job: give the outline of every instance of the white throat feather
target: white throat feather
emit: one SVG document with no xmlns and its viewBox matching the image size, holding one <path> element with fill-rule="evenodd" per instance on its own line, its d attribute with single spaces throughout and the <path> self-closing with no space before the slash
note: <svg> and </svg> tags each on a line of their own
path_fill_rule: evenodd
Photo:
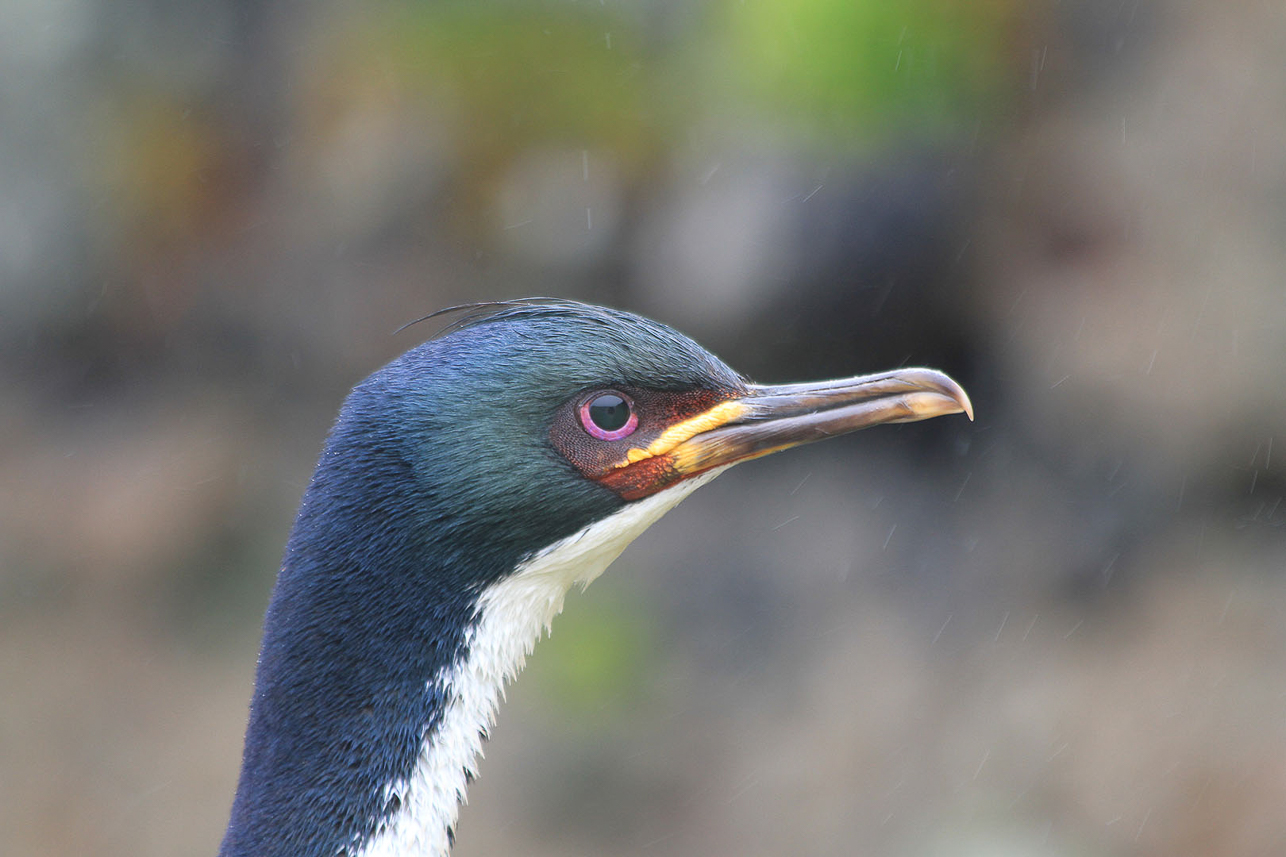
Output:
<svg viewBox="0 0 1286 857">
<path fill-rule="evenodd" d="M 642 500 L 635 501 L 525 560 L 514 572 L 483 590 L 476 605 L 474 625 L 466 633 L 466 658 L 439 673 L 425 690 L 441 689 L 448 702 L 435 730 L 426 732 L 413 775 L 385 786 L 384 804 L 396 797 L 400 808 L 372 837 L 354 851 L 360 857 L 442 857 L 450 851 L 452 833 L 469 779 L 474 777 L 483 739 L 492 724 L 505 684 L 519 673 L 537 641 L 563 607 L 564 597 L 574 583 L 586 588 L 635 538 L 692 492 L 721 473 L 725 466 L 694 477 Z"/>
</svg>

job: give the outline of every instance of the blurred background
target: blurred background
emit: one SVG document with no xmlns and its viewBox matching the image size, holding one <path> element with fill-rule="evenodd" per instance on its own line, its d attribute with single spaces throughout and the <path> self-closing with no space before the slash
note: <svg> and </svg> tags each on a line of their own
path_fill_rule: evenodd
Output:
<svg viewBox="0 0 1286 857">
<path fill-rule="evenodd" d="M 979 415 L 876 430 L 734 469 L 656 526 L 568 608 L 509 695 L 459 826 L 460 855 L 1259 855 L 1286 854 L 1286 37 L 1286 6 L 1247 0 L 722 0 L 398 2 L 12 0 L 0 7 L 0 835 L 11 855 L 213 855 L 234 788 L 263 610 L 297 502 L 334 413 L 352 384 L 435 329 L 399 325 L 450 303 L 531 295 L 569 296 L 641 311 L 686 331 L 759 381 L 806 380 L 924 363 L 963 381 Z"/>
</svg>

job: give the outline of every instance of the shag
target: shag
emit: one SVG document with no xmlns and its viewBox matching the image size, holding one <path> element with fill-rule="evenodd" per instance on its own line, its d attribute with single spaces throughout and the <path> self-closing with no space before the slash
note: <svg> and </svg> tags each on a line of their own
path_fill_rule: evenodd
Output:
<svg viewBox="0 0 1286 857">
<path fill-rule="evenodd" d="M 342 407 L 302 501 L 268 607 L 239 780 L 220 857 L 400 857 L 448 854 L 459 809 L 502 691 L 561 608 L 569 587 L 593 581 L 633 539 L 689 494 L 735 463 L 877 424 L 907 422 L 972 410 L 963 388 L 939 371 L 914 368 L 818 383 L 765 386 L 753 384 L 687 337 L 657 322 L 630 313 L 567 301 L 540 300 L 474 306 L 438 336 L 404 354 L 356 386 Z"/>
</svg>

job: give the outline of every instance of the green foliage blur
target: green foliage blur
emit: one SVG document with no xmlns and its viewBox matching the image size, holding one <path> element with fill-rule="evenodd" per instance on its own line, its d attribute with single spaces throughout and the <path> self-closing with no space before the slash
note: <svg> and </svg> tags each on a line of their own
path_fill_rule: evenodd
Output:
<svg viewBox="0 0 1286 857">
<path fill-rule="evenodd" d="M 730 43 L 733 75 L 756 105 L 837 146 L 864 137 L 886 138 L 896 132 L 924 135 L 969 131 L 981 114 L 994 115 L 1012 95 L 1011 44 L 1022 6 L 1013 0 L 887 2 L 883 0 L 799 0 L 795 2 L 743 2 L 727 0 L 723 16 Z"/>
<path fill-rule="evenodd" d="M 649 32 L 625 5 L 518 2 L 483 4 L 458 2 L 385 4 L 353 26 L 341 20 L 331 34 L 333 52 L 321 60 L 335 78 L 354 86 L 364 79 L 394 79 L 404 92 L 463 118 L 468 142 L 490 156 L 539 143 L 608 148 L 628 163 L 657 153 L 679 128 L 710 115 L 764 121 L 802 138 L 844 147 L 866 138 L 887 141 L 892 134 L 968 132 L 981 115 L 993 115 L 1006 106 L 1013 91 L 1013 42 L 1025 6 L 1013 0 L 960 3 L 938 0 L 889 3 L 878 0 L 799 0 L 795 2 L 726 2 L 692 10 L 682 32 Z"/>
</svg>

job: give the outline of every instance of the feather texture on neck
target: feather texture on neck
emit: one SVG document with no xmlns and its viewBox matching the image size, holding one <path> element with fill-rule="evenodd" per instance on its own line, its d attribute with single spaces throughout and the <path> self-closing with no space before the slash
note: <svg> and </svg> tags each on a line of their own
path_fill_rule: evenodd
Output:
<svg viewBox="0 0 1286 857">
<path fill-rule="evenodd" d="M 722 472 L 717 469 L 634 503 L 568 537 L 525 561 L 513 574 L 488 587 L 479 597 L 473 626 L 466 633 L 465 657 L 436 676 L 427 691 L 447 701 L 435 728 L 426 734 L 415 770 L 409 778 L 386 785 L 385 796 L 400 808 L 355 852 L 362 857 L 439 857 L 449 852 L 460 804 L 464 802 L 467 782 L 477 774 L 476 764 L 506 683 L 518 674 L 539 638 L 562 608 L 565 595 L 574 584 L 588 586 L 639 534 L 696 489 Z"/>
</svg>

